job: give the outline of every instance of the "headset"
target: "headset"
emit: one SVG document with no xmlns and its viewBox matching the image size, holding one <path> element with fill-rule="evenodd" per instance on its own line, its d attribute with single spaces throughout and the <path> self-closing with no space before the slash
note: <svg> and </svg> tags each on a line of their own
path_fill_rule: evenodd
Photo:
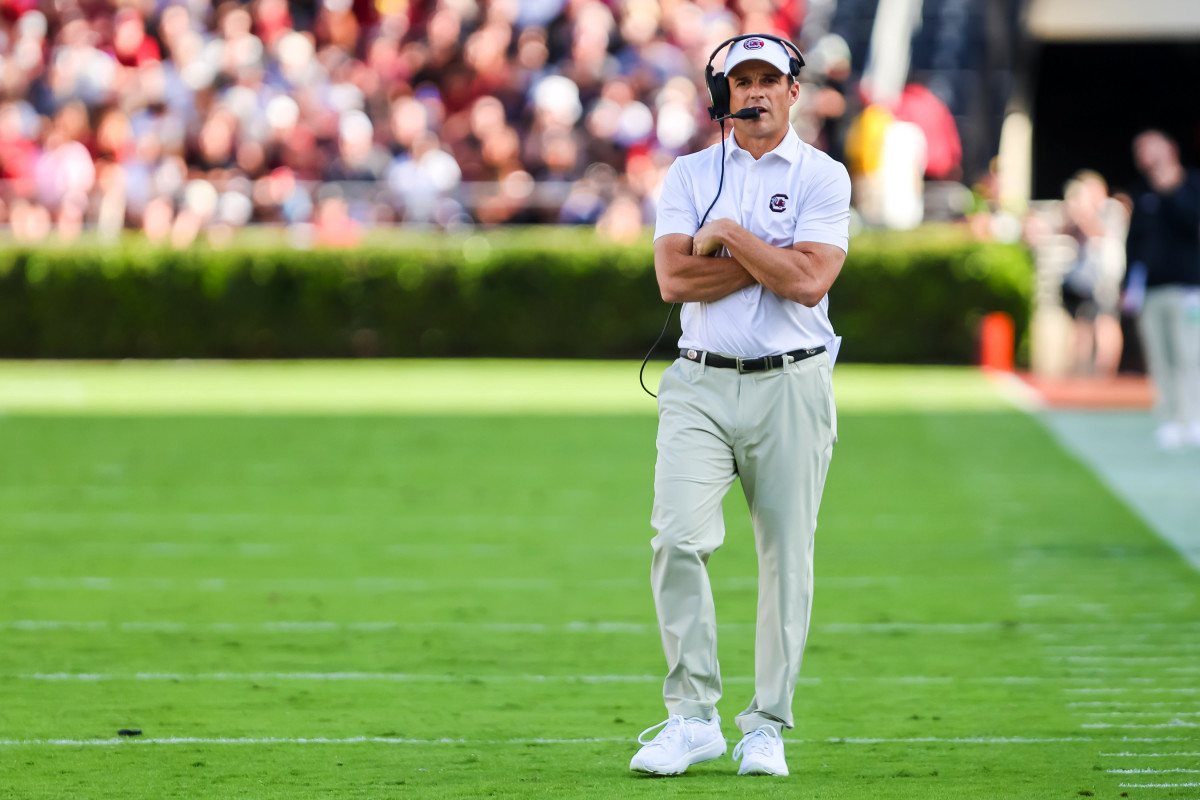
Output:
<svg viewBox="0 0 1200 800">
<path fill-rule="evenodd" d="M 794 81 L 805 64 L 804 58 L 796 45 L 790 41 L 770 34 L 744 34 L 727 39 L 715 48 L 709 58 L 705 71 L 705 80 L 711 104 L 708 109 L 710 119 L 720 123 L 722 153 L 720 178 L 717 192 L 700 221 L 699 227 L 703 227 L 709 214 L 719 198 L 723 187 L 725 152 L 724 124 L 726 119 L 758 119 L 761 113 L 758 108 L 750 108 L 731 113 L 729 108 L 731 94 L 726 72 L 714 72 L 712 62 L 721 50 L 740 41 L 748 39 L 764 39 L 773 41 L 781 45 L 789 57 L 789 74 Z M 639 382 L 644 391 L 652 397 L 657 398 L 656 394 L 650 391 L 644 383 L 644 370 L 652 353 L 657 347 L 665 334 L 677 303 L 673 303 L 658 337 L 644 358 L 639 371 Z"/>
</svg>

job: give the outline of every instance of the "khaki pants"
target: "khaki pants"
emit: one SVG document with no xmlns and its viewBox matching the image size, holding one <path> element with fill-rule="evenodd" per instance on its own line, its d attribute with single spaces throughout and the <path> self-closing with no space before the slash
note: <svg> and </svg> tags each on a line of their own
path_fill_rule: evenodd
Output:
<svg viewBox="0 0 1200 800">
<path fill-rule="evenodd" d="M 827 352 L 774 370 L 744 374 L 680 359 L 666 370 L 660 388 L 653 524 L 658 534 L 653 538 L 652 586 L 668 670 L 663 693 L 669 714 L 712 719 L 721 693 L 714 601 L 706 568 L 709 557 L 724 541 L 721 500 L 739 475 L 752 517 L 759 566 L 754 699 L 735 721 L 744 734 L 764 725 L 792 728 L 792 701 L 807 635 L 813 596 L 813 549 L 818 510 L 836 436 L 836 417 Z"/>
<path fill-rule="evenodd" d="M 1137 320 L 1149 372 L 1156 389 L 1156 411 L 1161 423 L 1200 423 L 1200 289 L 1177 286 L 1163 286 L 1147 290 L 1144 303 Z"/>
</svg>

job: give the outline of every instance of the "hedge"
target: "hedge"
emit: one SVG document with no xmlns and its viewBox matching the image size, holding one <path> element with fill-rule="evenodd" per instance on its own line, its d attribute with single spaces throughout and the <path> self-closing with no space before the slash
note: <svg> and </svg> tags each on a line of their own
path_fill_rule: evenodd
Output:
<svg viewBox="0 0 1200 800">
<path fill-rule="evenodd" d="M 667 308 L 656 289 L 650 240 L 626 248 L 604 243 L 588 230 L 533 229 L 453 237 L 392 235 L 351 250 L 297 250 L 276 246 L 244 246 L 221 250 L 199 247 L 179 252 L 140 244 L 0 249 L 0 358 L 103 358 L 504 357 L 640 358 L 661 329 Z M 938 229 L 905 234 L 865 234 L 852 240 L 851 254 L 830 296 L 830 314 L 844 339 L 843 356 L 852 361 L 970 363 L 974 358 L 978 320 L 990 310 L 1013 315 L 1019 333 L 1027 329 L 1033 280 L 1029 257 L 1023 247 L 972 242 L 954 230 Z M 658 355 L 670 355 L 674 337 L 669 335 Z"/>
</svg>

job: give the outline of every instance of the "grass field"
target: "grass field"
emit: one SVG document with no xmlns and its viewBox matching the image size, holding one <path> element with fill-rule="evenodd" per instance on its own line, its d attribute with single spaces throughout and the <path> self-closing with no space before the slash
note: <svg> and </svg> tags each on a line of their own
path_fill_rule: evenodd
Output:
<svg viewBox="0 0 1200 800">
<path fill-rule="evenodd" d="M 27 798 L 625 798 L 1200 798 L 1200 576 L 1053 442 L 1036 419 L 1004 403 L 984 378 L 972 371 L 838 367 L 839 441 L 821 513 L 814 620 L 788 740 L 790 779 L 740 779 L 730 759 L 700 765 L 677 779 L 653 779 L 626 771 L 638 732 L 664 718 L 660 695 L 663 665 L 648 584 L 654 406 L 636 387 L 633 364 L 409 363 L 364 364 L 152 365 L 0 364 L 0 797 Z M 728 541 L 711 563 L 720 620 L 726 732 L 751 695 L 755 562 L 744 501 L 736 487 L 726 502 Z"/>
</svg>

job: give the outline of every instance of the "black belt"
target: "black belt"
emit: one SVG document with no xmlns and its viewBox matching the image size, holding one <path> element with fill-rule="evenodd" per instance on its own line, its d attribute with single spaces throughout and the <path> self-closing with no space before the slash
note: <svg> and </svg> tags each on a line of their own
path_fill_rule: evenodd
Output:
<svg viewBox="0 0 1200 800">
<path fill-rule="evenodd" d="M 801 361 L 825 352 L 827 347 L 823 345 L 810 349 L 801 349 L 783 354 L 757 357 L 728 357 L 692 349 L 680 350 L 680 357 L 696 362 L 719 368 L 735 368 L 741 373 L 762 371 L 779 368 L 792 361 Z"/>
</svg>

